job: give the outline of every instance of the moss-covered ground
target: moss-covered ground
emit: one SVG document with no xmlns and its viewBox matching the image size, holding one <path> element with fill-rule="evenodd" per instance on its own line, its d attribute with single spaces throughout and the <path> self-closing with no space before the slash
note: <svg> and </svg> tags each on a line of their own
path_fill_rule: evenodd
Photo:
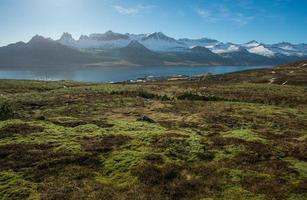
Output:
<svg viewBox="0 0 307 200">
<path fill-rule="evenodd" d="M 254 83 L 242 80 L 233 82 L 224 79 L 220 76 L 221 82 L 217 84 L 213 79 L 207 77 L 196 80 L 155 82 L 139 84 L 96 84 L 65 81 L 52 82 L 0 80 L 0 199 L 141 199 L 223 199 L 227 200 L 248 199 L 275 199 L 302 200 L 307 198 L 307 92 L 305 84 L 284 85 L 280 84 Z M 154 123 L 144 120 L 143 114 L 150 117 Z M 240 73 L 236 74 L 242 78 Z"/>
</svg>

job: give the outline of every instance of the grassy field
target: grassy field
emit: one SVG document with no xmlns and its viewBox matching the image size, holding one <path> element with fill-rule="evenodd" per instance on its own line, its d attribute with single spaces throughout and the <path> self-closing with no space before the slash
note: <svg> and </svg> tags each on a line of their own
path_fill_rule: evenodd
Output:
<svg viewBox="0 0 307 200">
<path fill-rule="evenodd" d="M 231 200 L 246 199 L 251 200 L 270 199 L 307 200 L 307 61 L 276 68 L 214 76 L 196 77 L 189 80 L 167 81 L 132 84 L 98 84 L 63 81 L 53 82 L 0 80 L 0 200 L 13 199 L 117 199 L 194 199 L 211 200 L 216 199 Z"/>
</svg>

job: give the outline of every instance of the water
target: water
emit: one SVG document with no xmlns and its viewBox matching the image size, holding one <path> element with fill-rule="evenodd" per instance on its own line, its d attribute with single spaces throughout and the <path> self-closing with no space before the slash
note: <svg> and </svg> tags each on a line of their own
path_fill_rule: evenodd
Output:
<svg viewBox="0 0 307 200">
<path fill-rule="evenodd" d="M 271 66 L 199 66 L 195 67 L 181 66 L 155 66 L 151 67 L 95 67 L 80 69 L 75 69 L 65 70 L 61 69 L 55 70 L 46 70 L 42 69 L 36 70 L 0 70 L 0 79 L 16 79 L 39 80 L 70 80 L 90 82 L 117 82 L 129 80 L 133 80 L 147 76 L 162 77 L 178 75 L 185 75 L 190 76 L 194 75 L 207 74 L 209 73 L 214 74 L 221 74 L 245 70 L 261 68 L 271 68 Z"/>
</svg>

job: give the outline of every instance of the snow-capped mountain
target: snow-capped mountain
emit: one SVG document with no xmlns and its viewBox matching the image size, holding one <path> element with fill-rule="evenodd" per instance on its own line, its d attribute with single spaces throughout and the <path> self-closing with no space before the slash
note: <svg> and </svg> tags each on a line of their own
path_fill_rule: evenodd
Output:
<svg viewBox="0 0 307 200">
<path fill-rule="evenodd" d="M 89 39 L 99 41 L 105 41 L 122 40 L 128 40 L 129 38 L 130 37 L 124 34 L 116 33 L 115 33 L 111 31 L 107 31 L 107 32 L 103 34 L 97 33 L 91 34 L 89 35 Z"/>
<path fill-rule="evenodd" d="M 178 41 L 175 39 L 167 36 L 161 32 L 155 32 L 140 40 L 140 44 L 141 43 L 146 47 L 149 49 L 156 51 L 180 51 L 187 48 L 186 44 L 183 43 Z"/>
<path fill-rule="evenodd" d="M 267 57 L 273 57 L 277 55 L 288 56 L 307 56 L 307 44 L 293 44 L 284 42 L 275 44 L 266 44 L 253 40 L 243 44 L 237 44 L 229 42 L 225 43 L 214 39 L 205 38 L 195 39 L 190 39 L 186 38 L 180 39 L 176 39 L 168 36 L 161 32 L 157 32 L 149 34 L 130 34 L 128 33 L 124 34 L 108 31 L 105 33 L 96 33 L 88 35 L 81 35 L 79 39 L 75 40 L 70 33 L 63 33 L 62 37 L 57 41 L 62 44 L 71 47 L 77 48 L 112 49 L 123 48 L 130 44 L 130 42 L 135 40 L 150 50 L 158 52 L 185 52 L 192 48 L 197 46 L 204 47 L 217 54 L 236 52 L 240 51 L 242 48 L 248 51 L 249 53 Z"/>
<path fill-rule="evenodd" d="M 256 46 L 248 49 L 249 52 L 254 54 L 263 55 L 261 56 L 271 57 L 275 55 L 275 53 L 271 50 L 267 48 L 263 45 L 258 45 L 260 46 Z"/>
<path fill-rule="evenodd" d="M 64 45 L 65 45 L 76 48 L 100 48 L 104 49 L 121 48 L 127 46 L 131 41 L 128 35 L 125 34 L 115 33 L 111 31 L 107 31 L 106 33 L 102 34 L 96 33 L 88 35 L 90 36 L 85 35 L 81 35 L 79 39 L 80 40 L 74 40 L 71 35 L 71 34 L 67 33 L 63 33 L 62 37 L 58 40 L 58 42 Z"/>
<path fill-rule="evenodd" d="M 268 57 L 271 57 L 275 55 L 275 52 L 271 50 L 271 49 L 267 47 L 267 45 L 260 43 L 257 41 L 253 40 L 251 41 L 241 45 L 241 47 L 243 47 L 251 53 Z"/>
<path fill-rule="evenodd" d="M 275 52 L 279 54 L 290 56 L 302 56 L 307 55 L 307 44 L 293 44 L 286 42 L 281 42 L 283 43 L 279 43 L 271 45 L 270 44 L 270 48 Z"/>
<path fill-rule="evenodd" d="M 269 45 L 254 41 L 243 44 L 225 43 L 215 40 L 206 38 L 198 39 L 178 39 L 172 38 L 160 32 L 149 34 L 122 34 L 109 31 L 102 34 L 81 35 L 78 39 L 74 39 L 70 33 L 64 33 L 60 39 L 55 41 L 49 38 L 45 38 L 41 36 L 35 36 L 27 43 L 20 42 L 3 47 L 0 47 L 0 67 L 6 67 L 11 66 L 18 67 L 27 65 L 32 67 L 39 66 L 43 66 L 47 67 L 54 64 L 62 66 L 99 65 L 110 65 L 114 66 L 121 65 L 137 65 L 141 66 L 166 65 L 182 65 L 186 66 L 195 65 L 208 65 L 212 66 L 219 65 L 273 65 L 305 59 L 307 59 L 307 44 L 301 44 L 281 43 Z"/>
<path fill-rule="evenodd" d="M 255 40 L 251 40 L 253 41 L 250 41 L 246 43 L 241 45 L 242 46 L 247 48 L 251 48 L 259 46 L 261 44 L 257 41 Z"/>
<path fill-rule="evenodd" d="M 148 36 L 150 34 L 134 34 L 126 33 L 126 34 L 132 42 L 134 40 L 139 41 Z"/>
<path fill-rule="evenodd" d="M 60 39 L 58 40 L 61 44 L 77 48 L 96 48 L 109 49 L 122 48 L 128 45 L 133 40 L 137 41 L 143 45 L 147 48 L 151 50 L 158 51 L 177 51 L 181 49 L 186 48 L 186 44 L 180 42 L 173 38 L 167 36 L 160 32 L 156 32 L 151 34 L 122 34 L 116 33 L 109 31 L 103 34 L 90 34 L 89 36 L 83 35 L 78 40 L 74 40 L 70 34 L 64 33 Z"/>
<path fill-rule="evenodd" d="M 192 48 L 196 46 L 199 46 L 209 48 L 209 49 L 212 48 L 220 43 L 219 41 L 212 39 L 207 38 L 195 39 L 191 39 L 185 38 L 183 39 L 179 39 L 178 41 L 185 44 L 189 47 Z"/>
</svg>

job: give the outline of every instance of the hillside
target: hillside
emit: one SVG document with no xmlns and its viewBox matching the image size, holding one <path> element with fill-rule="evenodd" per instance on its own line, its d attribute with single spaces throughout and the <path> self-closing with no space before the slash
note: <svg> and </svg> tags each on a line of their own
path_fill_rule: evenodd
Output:
<svg viewBox="0 0 307 200">
<path fill-rule="evenodd" d="M 206 81 L 211 84 L 218 83 L 222 83 L 226 84 L 233 83 L 247 82 L 252 83 L 264 83 L 284 85 L 298 85 L 307 86 L 307 76 L 306 78 L 307 70 L 307 61 L 301 61 L 290 64 L 280 65 L 272 69 L 263 69 L 247 71 L 243 72 L 231 73 L 223 75 L 219 75 L 207 77 Z"/>
<path fill-rule="evenodd" d="M 114 51 L 117 55 L 117 59 L 123 59 L 132 63 L 142 65 L 163 65 L 163 59 L 161 55 L 157 53 L 150 50 L 137 41 L 133 40 L 125 47 L 118 49 Z"/>
<path fill-rule="evenodd" d="M 54 41 L 45 38 L 41 36 L 35 36 L 27 43 L 20 42 L 18 43 L 9 45 L 4 47 L 0 47 L 0 68 L 21 68 L 44 67 L 56 67 L 61 66 L 80 65 L 84 65 L 93 62 L 97 62 L 97 59 L 93 55 L 86 53 L 80 51 L 60 44 Z"/>
<path fill-rule="evenodd" d="M 302 200 L 307 198 L 307 104 L 306 86 L 307 74 L 307 61 L 280 66 L 273 69 L 248 71 L 223 75 L 194 77 L 177 81 L 158 81 L 134 84 L 121 83 L 115 84 L 99 84 L 64 81 L 26 81 L 0 80 L 0 196 L 2 200 L 17 199 L 141 199 L 184 199 L 188 200 L 205 199 L 223 200 L 234 199 L 273 199 Z M 134 43 L 138 48 L 144 48 Z"/>
</svg>

